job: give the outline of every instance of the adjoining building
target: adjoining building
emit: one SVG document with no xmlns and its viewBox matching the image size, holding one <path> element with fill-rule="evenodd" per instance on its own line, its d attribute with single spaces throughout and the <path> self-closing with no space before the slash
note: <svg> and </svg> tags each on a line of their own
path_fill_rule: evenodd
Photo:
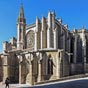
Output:
<svg viewBox="0 0 88 88">
<path fill-rule="evenodd" d="M 8 76 L 10 79 L 10 81 L 15 83 L 17 82 L 21 83 L 25 83 L 34 84 L 35 82 L 39 82 L 41 81 L 58 79 L 64 77 L 74 75 L 87 73 L 88 71 L 88 30 L 87 30 L 83 27 L 82 29 L 78 30 L 74 29 L 73 31 L 68 30 L 68 25 L 63 25 L 61 19 L 56 19 L 56 15 L 55 12 L 48 12 L 48 17 L 42 17 L 42 19 L 41 20 L 37 18 L 34 24 L 26 25 L 26 19 L 25 19 L 23 7 L 21 5 L 19 15 L 17 21 L 17 38 L 14 38 L 14 37 L 10 39 L 10 42 L 5 41 L 4 43 L 3 41 L 3 51 L 1 55 L 0 53 L 0 81 L 4 81 Z"/>
</svg>

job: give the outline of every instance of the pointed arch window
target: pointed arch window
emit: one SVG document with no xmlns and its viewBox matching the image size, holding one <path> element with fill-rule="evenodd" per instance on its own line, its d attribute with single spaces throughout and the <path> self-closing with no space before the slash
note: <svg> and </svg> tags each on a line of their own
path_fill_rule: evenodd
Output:
<svg viewBox="0 0 88 88">
<path fill-rule="evenodd" d="M 35 39 L 34 34 L 34 30 L 33 32 L 32 30 L 28 32 L 27 35 L 27 48 L 32 48 L 30 49 L 34 48 L 34 46 L 35 40 L 34 42 Z"/>
</svg>

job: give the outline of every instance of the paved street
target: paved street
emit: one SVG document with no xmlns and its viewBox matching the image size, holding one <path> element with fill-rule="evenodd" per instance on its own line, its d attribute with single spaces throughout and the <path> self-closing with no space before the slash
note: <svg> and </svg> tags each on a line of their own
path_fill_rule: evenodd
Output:
<svg viewBox="0 0 88 88">
<path fill-rule="evenodd" d="M 86 80 L 80 80 L 68 82 L 58 83 L 46 85 L 39 86 L 29 87 L 32 88 L 88 88 L 88 80 L 84 79 Z M 26 86 L 26 88 L 27 88 L 27 87 Z"/>
<path fill-rule="evenodd" d="M 24 84 L 23 85 L 19 84 L 10 84 L 10 88 L 83 88 L 88 88 L 88 78 L 82 78 L 84 79 L 72 80 L 65 81 L 52 83 L 47 84 L 43 84 L 35 86 L 32 86 L 30 87 L 30 85 Z M 3 84 L 1 85 L 0 83 L 0 88 L 5 88 L 5 84 Z"/>
</svg>

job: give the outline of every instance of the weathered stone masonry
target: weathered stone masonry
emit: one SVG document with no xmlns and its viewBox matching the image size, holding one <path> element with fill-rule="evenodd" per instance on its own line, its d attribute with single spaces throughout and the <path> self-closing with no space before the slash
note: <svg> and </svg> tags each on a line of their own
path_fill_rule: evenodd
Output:
<svg viewBox="0 0 88 88">
<path fill-rule="evenodd" d="M 19 83 L 24 83 L 35 84 L 35 82 L 39 82 L 47 80 L 52 80 L 57 79 L 68 76 L 73 75 L 87 73 L 88 71 L 88 30 L 87 30 L 83 27 L 82 29 L 78 30 L 74 29 L 73 31 L 69 31 L 68 29 L 68 25 L 63 25 L 61 19 L 56 19 L 56 15 L 55 12 L 48 12 L 48 16 L 47 18 L 43 16 L 41 20 L 37 17 L 36 16 L 36 20 L 34 24 L 26 25 L 26 20 L 24 14 L 23 6 L 21 6 L 18 18 L 17 19 L 17 38 L 12 37 L 9 42 L 5 41 L 4 43 L 3 41 L 3 51 L 0 55 L 0 81 L 5 81 L 6 77 L 9 77 L 11 82 L 14 83 L 14 82 Z"/>
</svg>

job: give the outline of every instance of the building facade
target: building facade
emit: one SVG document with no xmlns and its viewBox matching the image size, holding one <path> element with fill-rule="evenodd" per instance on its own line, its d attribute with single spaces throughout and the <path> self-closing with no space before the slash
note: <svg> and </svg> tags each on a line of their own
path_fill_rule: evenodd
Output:
<svg viewBox="0 0 88 88">
<path fill-rule="evenodd" d="M 26 20 L 24 16 L 24 11 L 22 6 L 21 5 L 19 15 L 17 21 L 17 38 L 12 37 L 9 42 L 5 41 L 4 43 L 3 41 L 3 51 L 1 55 L 0 53 L 0 81 L 3 81 L 7 78 L 5 77 L 9 77 L 11 82 L 18 83 L 25 83 L 34 84 L 35 82 L 39 82 L 47 80 L 52 80 L 57 79 L 68 76 L 74 75 L 87 73 L 88 71 L 88 30 L 87 30 L 83 27 L 82 29 L 78 30 L 74 29 L 73 31 L 69 31 L 68 29 L 68 25 L 63 25 L 61 19 L 56 19 L 56 15 L 55 12 L 48 12 L 48 17 L 42 17 L 42 19 L 36 18 L 36 20 L 34 24 L 26 25 Z"/>
</svg>

